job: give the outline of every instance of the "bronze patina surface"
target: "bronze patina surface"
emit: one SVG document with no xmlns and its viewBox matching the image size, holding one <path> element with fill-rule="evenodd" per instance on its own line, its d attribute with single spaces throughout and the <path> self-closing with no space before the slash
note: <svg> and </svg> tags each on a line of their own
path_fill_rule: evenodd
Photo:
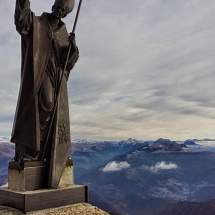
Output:
<svg viewBox="0 0 215 215">
<path fill-rule="evenodd" d="M 55 0 L 50 14 L 45 12 L 40 16 L 35 16 L 31 9 L 29 0 L 16 0 L 15 13 L 15 22 L 16 28 L 21 37 L 21 50 L 22 54 L 21 75 L 21 82 L 14 123 L 11 140 L 16 146 L 14 161 L 22 164 L 33 161 L 46 161 L 47 165 L 47 187 L 58 188 L 63 169 L 68 159 L 71 148 L 70 131 L 69 108 L 68 101 L 67 82 L 71 70 L 79 58 L 79 51 L 76 44 L 74 32 L 68 34 L 65 23 L 61 19 L 73 10 L 74 4 L 74 0 Z"/>
</svg>

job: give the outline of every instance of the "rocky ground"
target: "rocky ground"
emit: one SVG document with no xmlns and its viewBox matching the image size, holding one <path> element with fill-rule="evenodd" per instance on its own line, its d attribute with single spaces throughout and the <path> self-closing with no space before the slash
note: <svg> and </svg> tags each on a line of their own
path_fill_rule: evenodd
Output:
<svg viewBox="0 0 215 215">
<path fill-rule="evenodd" d="M 28 212 L 27 211 L 26 215 L 57 215 L 55 214 L 62 215 L 109 215 L 109 213 L 103 211 L 98 208 L 87 203 L 79 203 L 81 204 L 76 204 L 62 207 L 47 209 L 38 211 Z M 0 206 L 0 215 L 23 215 L 25 214 L 16 209 L 2 206 Z"/>
</svg>

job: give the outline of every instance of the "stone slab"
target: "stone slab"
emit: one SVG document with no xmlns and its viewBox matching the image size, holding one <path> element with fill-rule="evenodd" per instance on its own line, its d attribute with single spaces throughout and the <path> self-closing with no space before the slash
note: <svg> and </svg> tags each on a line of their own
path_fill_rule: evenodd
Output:
<svg viewBox="0 0 215 215">
<path fill-rule="evenodd" d="M 64 168 L 64 170 L 59 184 L 59 188 L 61 188 L 73 185 L 74 183 L 74 171 L 73 166 L 67 165 Z"/>
<path fill-rule="evenodd" d="M 27 212 L 41 210 L 49 208 L 58 207 L 85 202 L 88 202 L 88 188 L 87 186 L 77 185 L 73 185 L 71 186 L 59 189 L 48 189 L 32 191 L 28 191 L 24 192 L 11 190 L 7 188 L 1 188 L 0 191 L 0 205 L 9 207 L 16 208 L 26 213 Z"/>
<path fill-rule="evenodd" d="M 9 161 L 9 169 L 12 169 L 23 170 L 24 168 L 31 167 L 46 166 L 46 161 L 33 161 L 25 162 L 21 165 L 20 163 L 15 161 L 11 161 L 10 163 Z"/>
<path fill-rule="evenodd" d="M 35 161 L 31 162 L 26 162 L 22 165 L 21 165 L 17 162 L 11 162 L 9 163 L 8 176 L 8 188 L 12 190 L 21 191 L 32 191 L 42 189 L 46 189 L 47 187 L 47 171 L 46 162 L 38 161 Z M 63 173 L 59 184 L 59 188 L 70 186 L 74 184 L 73 164 L 71 158 L 70 160 L 68 159 L 69 162 L 65 165 Z"/>
<path fill-rule="evenodd" d="M 11 162 L 9 163 L 8 176 L 8 188 L 13 190 L 22 191 L 30 191 L 47 188 L 46 174 L 47 171 L 46 166 L 46 162 L 36 161 L 32 162 L 26 162 L 22 165 L 21 165 L 17 162 Z"/>
</svg>

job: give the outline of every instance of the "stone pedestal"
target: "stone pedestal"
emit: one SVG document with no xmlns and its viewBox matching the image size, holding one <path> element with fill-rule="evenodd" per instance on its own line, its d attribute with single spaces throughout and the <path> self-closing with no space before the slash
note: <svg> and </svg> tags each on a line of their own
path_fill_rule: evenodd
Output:
<svg viewBox="0 0 215 215">
<path fill-rule="evenodd" d="M 74 183 L 74 172 L 73 165 L 66 165 L 63 172 L 59 185 L 59 188 L 61 188 L 73 185 Z"/>
<path fill-rule="evenodd" d="M 45 161 L 34 161 L 32 162 L 26 162 L 22 165 L 21 165 L 17 162 L 11 162 L 9 163 L 8 174 L 8 188 L 12 190 L 21 191 L 31 191 L 36 190 L 43 189 L 47 188 L 47 166 Z M 59 184 L 59 188 L 61 188 L 73 185 L 74 183 L 73 165 L 71 161 L 70 163 L 67 163 L 65 167 Z"/>
<path fill-rule="evenodd" d="M 8 172 L 8 188 L 12 190 L 23 191 L 30 191 L 47 188 L 46 185 L 46 162 L 36 161 L 32 162 L 26 162 L 22 165 L 21 165 L 17 162 L 11 162 L 9 163 Z"/>
<path fill-rule="evenodd" d="M 73 185 L 64 188 L 58 189 L 48 189 L 32 191 L 26 191 L 24 192 L 20 191 L 16 191 L 6 188 L 1 188 L 0 191 L 0 205 L 9 207 L 16 208 L 26 213 L 27 212 L 40 210 L 44 209 L 57 207 L 64 206 L 77 203 L 88 202 L 88 187 L 86 186 L 77 185 Z"/>
<path fill-rule="evenodd" d="M 24 212 L 24 213 L 34 211 L 64 206 L 79 203 L 88 202 L 88 187 L 80 185 L 74 185 L 73 164 L 71 159 L 65 166 L 59 185 L 59 189 L 51 189 L 47 187 L 47 167 L 46 162 L 37 161 L 29 162 L 25 162 L 22 166 L 17 162 L 10 162 L 8 172 L 8 188 L 0 188 L 0 206 L 6 206 L 18 209 Z"/>
</svg>

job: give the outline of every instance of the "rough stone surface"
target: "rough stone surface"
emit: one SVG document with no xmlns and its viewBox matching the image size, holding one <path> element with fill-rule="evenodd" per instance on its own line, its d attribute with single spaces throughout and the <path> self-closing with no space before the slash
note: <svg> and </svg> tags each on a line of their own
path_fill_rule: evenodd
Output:
<svg viewBox="0 0 215 215">
<path fill-rule="evenodd" d="M 87 203 L 78 203 L 80 204 L 75 204 L 62 207 L 48 209 L 30 212 L 27 212 L 26 215 L 68 215 L 109 215 L 109 213 L 103 211 L 98 208 Z M 24 213 L 16 209 L 8 207 L 2 206 L 0 206 L 0 215 L 24 215 Z"/>
<path fill-rule="evenodd" d="M 20 170 L 19 167 L 15 164 L 19 162 L 10 162 L 9 166 L 8 175 L 8 185 L 9 189 L 20 191 L 27 191 L 41 189 L 45 188 L 46 186 L 45 182 L 46 168 L 43 164 L 43 166 L 24 166 L 22 170 L 22 167 Z M 15 166 L 19 168 L 11 168 L 10 166 L 14 167 Z"/>
<path fill-rule="evenodd" d="M 19 171 L 15 169 L 9 169 L 8 172 L 8 186 L 9 188 L 14 190 L 25 191 L 25 184 L 24 169 L 23 171 Z"/>
<path fill-rule="evenodd" d="M 60 188 L 73 185 L 74 183 L 74 177 L 73 170 L 73 166 L 65 166 L 61 179 L 59 185 Z"/>
<path fill-rule="evenodd" d="M 42 173 L 45 172 L 45 167 L 26 167 L 28 168 L 24 168 L 24 170 L 10 169 L 9 167 L 8 174 L 8 185 L 9 189 L 20 191 L 27 191 L 32 190 L 43 189 L 45 186 L 46 185 L 42 182 L 40 183 L 37 181 L 39 177 L 42 181 L 44 179 L 40 177 L 41 176 L 43 176 L 44 177 Z M 59 188 L 61 188 L 73 185 L 74 183 L 74 177 L 73 170 L 73 166 L 65 166 L 63 172 L 59 185 Z M 34 175 L 28 175 L 29 169 L 35 169 L 34 174 Z M 29 183 L 30 183 L 34 185 L 30 190 L 28 184 Z M 40 176 L 38 174 L 40 170 Z"/>
</svg>

